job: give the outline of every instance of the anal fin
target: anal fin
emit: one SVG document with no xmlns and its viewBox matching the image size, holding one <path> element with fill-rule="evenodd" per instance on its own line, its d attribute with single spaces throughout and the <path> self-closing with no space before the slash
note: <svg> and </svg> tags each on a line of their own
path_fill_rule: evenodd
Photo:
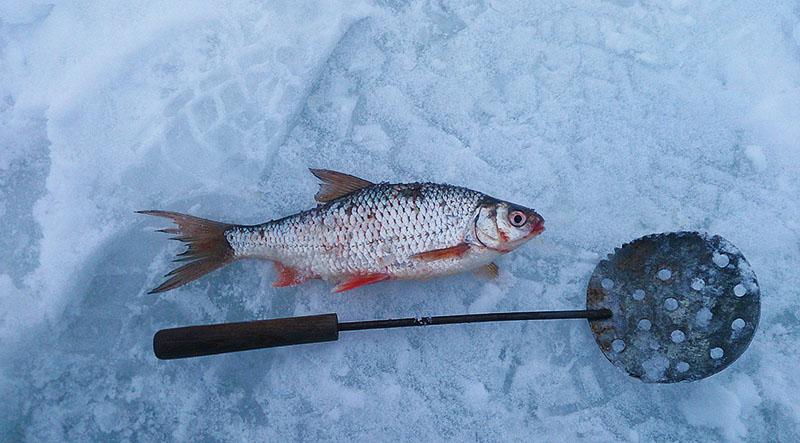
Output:
<svg viewBox="0 0 800 443">
<path fill-rule="evenodd" d="M 411 258 L 426 261 L 431 261 L 456 258 L 459 258 L 466 254 L 470 249 L 470 245 L 466 243 L 462 243 L 455 246 L 427 251 L 412 255 Z"/>
<path fill-rule="evenodd" d="M 372 274 L 355 275 L 348 278 L 332 289 L 332 292 L 338 293 L 386 280 L 390 278 L 389 274 L 374 273 Z"/>
</svg>

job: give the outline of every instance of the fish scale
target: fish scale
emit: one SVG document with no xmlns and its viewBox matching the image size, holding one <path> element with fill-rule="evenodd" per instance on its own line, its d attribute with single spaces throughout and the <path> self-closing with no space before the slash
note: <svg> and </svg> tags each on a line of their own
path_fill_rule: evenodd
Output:
<svg viewBox="0 0 800 443">
<path fill-rule="evenodd" d="M 428 250 L 452 247 L 463 241 L 463 235 L 477 205 L 487 197 L 482 193 L 459 187 L 429 183 L 380 184 L 356 192 L 343 198 L 292 216 L 258 225 L 231 228 L 226 237 L 237 257 L 252 257 L 276 260 L 288 266 L 308 271 L 314 276 L 325 278 L 354 273 L 366 274 L 385 272 L 396 278 L 412 278 L 431 273 L 439 265 L 423 266 L 410 260 L 411 256 Z M 395 259 L 387 263 L 386 255 L 394 255 Z"/>
</svg>

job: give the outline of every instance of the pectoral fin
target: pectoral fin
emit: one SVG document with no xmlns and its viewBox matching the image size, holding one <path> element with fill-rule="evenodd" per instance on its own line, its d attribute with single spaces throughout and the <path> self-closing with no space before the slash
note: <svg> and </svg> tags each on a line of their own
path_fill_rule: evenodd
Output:
<svg viewBox="0 0 800 443">
<path fill-rule="evenodd" d="M 323 182 L 320 185 L 320 189 L 315 196 L 315 200 L 320 203 L 323 203 L 334 200 L 366 187 L 373 186 L 372 182 L 347 174 L 330 170 L 322 169 L 313 169 L 309 168 L 310 172 Z"/>
<path fill-rule="evenodd" d="M 498 278 L 499 274 L 499 266 L 493 262 L 476 269 L 475 269 L 474 273 L 477 275 L 492 279 Z"/>
<path fill-rule="evenodd" d="M 459 258 L 466 254 L 470 249 L 470 245 L 466 243 L 462 243 L 455 246 L 432 250 L 412 255 L 411 258 L 426 261 L 433 261 L 446 259 Z"/>
<path fill-rule="evenodd" d="M 351 276 L 334 288 L 333 288 L 332 292 L 337 293 L 346 291 L 385 280 L 389 279 L 390 275 L 377 273 L 375 274 L 368 274 Z"/>
</svg>

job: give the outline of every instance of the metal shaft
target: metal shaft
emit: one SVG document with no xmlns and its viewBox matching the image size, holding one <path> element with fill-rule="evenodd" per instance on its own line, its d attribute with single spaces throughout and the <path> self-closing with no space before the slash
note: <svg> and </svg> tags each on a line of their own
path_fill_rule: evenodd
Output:
<svg viewBox="0 0 800 443">
<path fill-rule="evenodd" d="M 610 318 L 612 314 L 610 310 L 604 309 L 595 310 L 494 313 L 482 314 L 442 316 L 350 322 L 339 322 L 336 314 L 329 314 L 210 325 L 202 325 L 160 330 L 155 334 L 153 343 L 156 356 L 161 359 L 169 359 L 191 357 L 266 348 L 337 340 L 340 331 L 346 331 L 436 325 L 501 321 L 564 319 L 581 319 L 598 320 Z"/>
<path fill-rule="evenodd" d="M 427 317 L 347 322 L 338 323 L 338 331 L 347 331 L 406 327 L 436 325 L 505 321 L 535 320 L 578 319 L 600 320 L 610 318 L 613 313 L 607 309 L 599 309 L 595 310 L 544 311 L 497 313 L 463 315 L 437 316 Z"/>
</svg>

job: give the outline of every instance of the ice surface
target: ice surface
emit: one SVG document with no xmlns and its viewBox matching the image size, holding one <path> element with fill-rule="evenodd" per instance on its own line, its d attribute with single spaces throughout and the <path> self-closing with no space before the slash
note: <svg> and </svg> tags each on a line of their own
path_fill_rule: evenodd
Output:
<svg viewBox="0 0 800 443">
<path fill-rule="evenodd" d="M 0 441 L 166 440 L 551 440 L 800 440 L 800 296 L 800 199 L 800 19 L 796 3 L 788 0 L 554 1 L 536 2 L 168 2 L 0 2 L 0 227 L 0 399 Z M 750 348 L 733 366 L 707 380 L 673 386 L 649 386 L 626 376 L 601 356 L 584 321 L 491 324 L 341 334 L 340 342 L 171 362 L 156 361 L 151 350 L 151 336 L 160 327 L 330 312 L 345 320 L 505 310 L 581 308 L 587 280 L 596 262 L 616 246 L 651 232 L 700 229 L 725 236 L 742 250 L 758 275 L 763 299 L 761 323 Z M 176 248 L 151 230 L 161 224 L 133 215 L 136 209 L 163 208 L 246 224 L 309 208 L 316 187 L 307 166 L 335 168 L 378 181 L 432 180 L 460 184 L 535 208 L 548 220 L 545 234 L 500 261 L 501 277 L 495 282 L 464 275 L 422 282 L 392 282 L 333 296 L 323 282 L 273 290 L 271 265 L 241 262 L 181 289 L 156 296 L 144 294 L 158 282 Z"/>
</svg>

